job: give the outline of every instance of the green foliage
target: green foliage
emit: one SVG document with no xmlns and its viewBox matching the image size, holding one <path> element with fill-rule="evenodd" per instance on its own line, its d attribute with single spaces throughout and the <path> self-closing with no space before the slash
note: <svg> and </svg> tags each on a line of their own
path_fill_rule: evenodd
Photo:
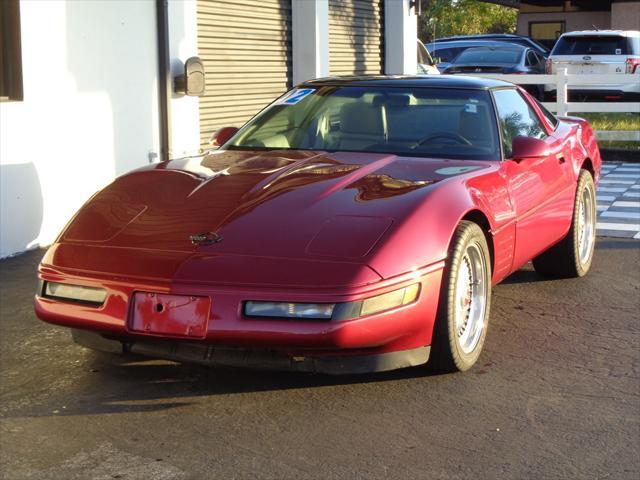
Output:
<svg viewBox="0 0 640 480">
<path fill-rule="evenodd" d="M 516 28 L 517 9 L 516 9 L 474 0 L 428 0 L 423 2 L 422 16 L 419 20 L 419 36 L 425 43 L 434 39 L 434 26 L 436 38 L 456 35 L 468 35 L 488 33 L 514 33 Z"/>
<path fill-rule="evenodd" d="M 622 130 L 627 131 L 640 130 L 640 114 L 636 113 L 571 113 L 571 115 L 587 119 L 594 130 Z M 613 148 L 640 151 L 640 142 L 598 141 L 600 148 Z"/>
</svg>

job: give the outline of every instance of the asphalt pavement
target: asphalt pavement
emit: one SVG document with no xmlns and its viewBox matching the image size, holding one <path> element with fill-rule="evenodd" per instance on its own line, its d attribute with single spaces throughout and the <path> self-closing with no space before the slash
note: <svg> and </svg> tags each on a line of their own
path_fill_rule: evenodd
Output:
<svg viewBox="0 0 640 480">
<path fill-rule="evenodd" d="M 31 298 L 35 288 L 35 269 L 41 250 L 0 262 L 0 479 L 100 479 L 298 479 L 503 479 L 640 479 L 640 241 L 599 238 L 592 271 L 583 279 L 545 280 L 526 267 L 495 288 L 487 344 L 478 364 L 466 374 L 435 375 L 419 368 L 366 376 L 336 377 L 207 368 L 164 361 L 117 357 L 88 351 L 71 343 L 68 330 L 39 322 L 32 313 Z"/>
</svg>

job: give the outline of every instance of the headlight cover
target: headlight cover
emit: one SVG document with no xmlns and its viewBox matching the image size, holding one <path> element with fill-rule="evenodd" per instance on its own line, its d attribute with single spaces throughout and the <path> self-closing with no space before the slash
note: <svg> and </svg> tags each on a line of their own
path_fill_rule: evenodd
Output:
<svg viewBox="0 0 640 480">
<path fill-rule="evenodd" d="M 42 295 L 47 298 L 68 300 L 76 302 L 98 305 L 102 305 L 106 298 L 107 294 L 106 290 L 99 288 L 74 285 L 45 281 L 42 290 Z"/>
<path fill-rule="evenodd" d="M 254 301 L 246 301 L 244 311 L 245 315 L 249 317 L 269 317 L 299 319 L 308 319 L 327 320 L 331 319 L 335 304 L 309 303 L 268 302 Z"/>
<path fill-rule="evenodd" d="M 244 316 L 254 318 L 271 318 L 309 320 L 326 320 L 343 321 L 374 314 L 389 310 L 413 303 L 417 300 L 420 290 L 420 284 L 414 284 L 409 286 L 369 298 L 352 302 L 330 304 L 326 303 L 302 303 L 255 301 L 246 301 L 244 307 Z"/>
</svg>

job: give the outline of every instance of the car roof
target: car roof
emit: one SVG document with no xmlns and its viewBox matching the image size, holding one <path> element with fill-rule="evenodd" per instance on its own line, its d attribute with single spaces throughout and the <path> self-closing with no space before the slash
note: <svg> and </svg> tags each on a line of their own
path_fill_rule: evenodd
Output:
<svg viewBox="0 0 640 480">
<path fill-rule="evenodd" d="M 594 36 L 611 35 L 615 35 L 629 37 L 640 37 L 640 31 L 628 30 L 584 30 L 582 31 L 575 31 L 569 32 L 562 34 L 562 37 L 577 36 Z"/>
<path fill-rule="evenodd" d="M 435 46 L 436 50 L 445 48 L 449 47 L 449 48 L 457 46 L 469 46 L 473 45 L 482 46 L 510 46 L 512 45 L 517 46 L 521 46 L 514 43 L 507 42 L 503 42 L 488 40 L 447 40 L 449 41 L 436 42 L 435 45 L 432 43 L 427 44 L 427 47 L 431 45 L 432 47 Z"/>
<path fill-rule="evenodd" d="M 326 86 L 356 86 L 379 87 L 420 87 L 443 88 L 472 89 L 481 90 L 500 87 L 513 86 L 512 84 L 504 81 L 470 76 L 452 75 L 399 76 L 373 75 L 367 75 L 365 76 L 345 76 L 327 77 L 304 82 L 299 86 L 315 87 Z"/>
<path fill-rule="evenodd" d="M 495 34 L 489 34 L 467 35 L 456 35 L 447 37 L 443 37 L 439 39 L 436 39 L 436 42 L 443 41 L 467 39 L 476 38 L 480 39 L 485 38 L 527 38 L 529 37 L 519 35 L 511 34 L 503 34 L 497 33 Z"/>
<path fill-rule="evenodd" d="M 492 46 L 482 46 L 470 47 L 465 51 L 475 50 L 473 51 L 480 50 L 501 50 L 499 51 L 514 50 L 520 51 L 529 50 L 533 50 L 529 47 L 519 45 L 507 43 L 503 43 L 502 45 L 496 46 L 490 45 Z"/>
</svg>

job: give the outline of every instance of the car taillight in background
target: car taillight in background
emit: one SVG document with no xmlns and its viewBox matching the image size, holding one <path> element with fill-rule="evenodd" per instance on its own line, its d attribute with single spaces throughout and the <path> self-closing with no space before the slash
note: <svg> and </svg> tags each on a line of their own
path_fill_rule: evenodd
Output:
<svg viewBox="0 0 640 480">
<path fill-rule="evenodd" d="M 637 69 L 640 64 L 640 58 L 627 58 L 626 63 L 626 72 L 627 74 L 631 74 L 636 73 Z"/>
<path fill-rule="evenodd" d="M 545 63 L 545 70 L 547 74 L 552 74 L 552 62 L 551 58 L 547 58 L 547 59 Z"/>
</svg>

